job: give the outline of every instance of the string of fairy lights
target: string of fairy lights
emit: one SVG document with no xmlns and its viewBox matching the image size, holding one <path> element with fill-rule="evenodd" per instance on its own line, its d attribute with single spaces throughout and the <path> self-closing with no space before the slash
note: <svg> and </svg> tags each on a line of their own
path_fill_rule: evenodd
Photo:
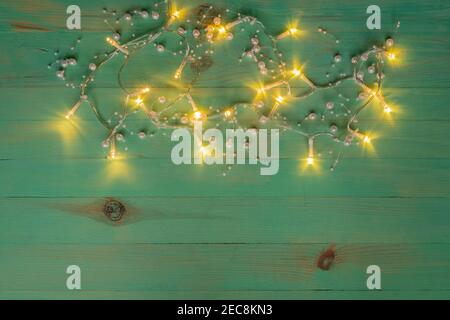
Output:
<svg viewBox="0 0 450 320">
<path fill-rule="evenodd" d="M 279 42 L 297 37 L 301 30 L 295 25 L 290 25 L 286 31 L 274 36 L 267 33 L 264 24 L 255 17 L 241 14 L 228 9 L 221 11 L 210 5 L 202 6 L 193 18 L 175 7 L 171 0 L 154 3 L 151 13 L 145 9 L 128 12 L 119 17 L 115 11 L 104 10 L 105 14 L 113 17 L 117 23 L 124 21 L 132 25 L 134 19 L 151 19 L 162 22 L 158 26 L 139 36 L 133 35 L 131 40 L 121 42 L 121 35 L 116 31 L 105 39 L 111 50 L 90 64 L 88 72 L 78 85 L 68 82 L 68 86 L 80 89 L 80 96 L 67 113 L 66 118 L 70 120 L 83 105 L 89 106 L 95 114 L 99 122 L 108 132 L 101 145 L 109 149 L 108 159 L 115 159 L 117 155 L 117 141 L 124 141 L 122 130 L 129 115 L 137 109 L 142 111 L 157 129 L 191 127 L 195 121 L 211 122 L 225 120 L 236 126 L 241 124 L 236 109 L 242 106 L 250 108 L 256 113 L 261 124 L 269 122 L 275 127 L 295 132 L 303 136 L 307 144 L 308 153 L 305 159 L 307 165 L 314 165 L 316 156 L 316 139 L 321 136 L 328 136 L 338 144 L 348 147 L 355 139 L 362 144 L 369 144 L 372 138 L 357 126 L 360 113 L 371 105 L 382 105 L 382 112 L 388 114 L 393 111 L 383 95 L 381 90 L 384 77 L 383 68 L 385 61 L 392 61 L 396 59 L 393 38 L 387 38 L 383 46 L 374 46 L 362 53 L 351 58 L 353 72 L 349 74 L 341 74 L 338 78 L 323 85 L 317 83 L 308 76 L 302 66 L 288 67 L 278 46 Z M 255 99 L 230 106 L 223 110 L 210 111 L 200 107 L 191 92 L 207 63 L 205 56 L 214 54 L 215 44 L 222 41 L 233 41 L 236 33 L 244 31 L 243 26 L 257 27 L 257 31 L 249 36 L 249 44 L 237 61 L 254 61 L 258 72 L 265 81 L 262 85 L 255 89 Z M 282 114 L 284 106 L 306 98 L 319 91 L 336 87 L 347 80 L 352 81 L 360 88 L 361 92 L 358 98 L 362 103 L 358 108 L 348 109 L 346 126 L 331 124 L 327 130 L 319 130 L 313 133 L 304 131 L 300 125 L 291 124 Z M 140 88 L 128 89 L 122 82 L 122 71 L 135 54 L 147 46 L 153 46 L 160 53 L 170 53 L 181 61 L 171 76 L 174 81 L 184 80 L 187 65 L 191 67 L 191 77 L 182 91 L 175 98 L 169 99 L 164 96 L 158 97 L 158 101 L 166 107 L 157 111 L 145 103 L 146 97 L 152 94 L 154 90 L 151 85 Z M 121 54 L 124 59 L 117 75 L 117 81 L 125 96 L 125 103 L 116 122 L 105 119 L 88 92 L 98 71 Z M 78 63 L 75 58 L 59 59 L 48 67 L 56 65 L 58 78 L 66 80 L 66 69 Z M 159 39 L 170 33 L 179 38 L 180 50 L 170 51 Z M 166 116 L 175 103 L 185 102 L 189 111 L 173 117 Z M 291 88 L 294 81 L 304 82 L 308 91 L 296 95 Z M 365 83 L 365 72 L 377 76 L 374 84 Z M 324 108 L 332 112 L 337 106 L 331 101 L 325 104 Z M 306 116 L 306 120 L 315 120 L 318 116 L 316 112 L 311 112 Z M 340 63 L 342 59 L 341 54 L 335 54 L 334 63 Z M 146 131 L 140 131 L 137 136 L 142 139 L 146 136 Z M 262 36 L 270 40 L 262 43 Z M 366 62 L 375 59 L 368 67 Z M 319 27 L 319 32 L 327 32 Z M 340 159 L 336 159 L 332 169 Z M 376 100 L 377 104 L 371 103 Z"/>
</svg>

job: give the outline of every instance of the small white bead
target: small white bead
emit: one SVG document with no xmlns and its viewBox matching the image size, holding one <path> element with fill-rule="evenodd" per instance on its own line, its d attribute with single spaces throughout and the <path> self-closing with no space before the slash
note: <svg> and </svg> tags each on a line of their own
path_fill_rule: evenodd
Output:
<svg viewBox="0 0 450 320">
<path fill-rule="evenodd" d="M 394 44 L 394 40 L 391 38 L 387 38 L 386 41 L 386 46 L 388 47 L 392 47 Z"/>
<path fill-rule="evenodd" d="M 183 124 L 187 124 L 189 122 L 189 118 L 185 116 L 184 116 L 180 118 L 181 123 Z"/>
<path fill-rule="evenodd" d="M 255 105 L 257 108 L 261 108 L 264 107 L 264 102 L 262 101 L 257 101 L 255 104 Z"/>
<path fill-rule="evenodd" d="M 193 33 L 194 38 L 196 38 L 200 37 L 201 34 L 199 30 L 198 29 L 194 29 L 192 33 Z"/>
<path fill-rule="evenodd" d="M 164 52 L 165 51 L 165 47 L 161 44 L 157 45 L 157 51 L 160 52 Z"/>
</svg>

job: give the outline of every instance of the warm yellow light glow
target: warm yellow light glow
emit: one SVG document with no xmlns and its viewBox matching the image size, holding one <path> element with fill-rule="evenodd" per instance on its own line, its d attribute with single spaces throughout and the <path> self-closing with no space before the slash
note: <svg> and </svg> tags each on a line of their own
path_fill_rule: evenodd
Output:
<svg viewBox="0 0 450 320">
<path fill-rule="evenodd" d="M 293 27 L 289 29 L 290 34 L 293 35 L 297 33 L 298 31 L 298 29 L 294 27 Z"/>
<path fill-rule="evenodd" d="M 109 159 L 114 160 L 116 159 L 116 153 L 115 149 L 111 149 L 110 153 L 109 154 Z"/>
<path fill-rule="evenodd" d="M 180 16 L 180 12 L 176 10 L 172 13 L 172 16 L 176 17 L 174 18 L 179 18 Z"/>
<path fill-rule="evenodd" d="M 65 116 L 66 119 L 70 119 L 75 113 L 81 105 L 81 100 L 79 100 L 68 112 Z"/>
<path fill-rule="evenodd" d="M 220 34 L 224 34 L 226 32 L 226 28 L 222 26 L 220 27 L 219 27 L 218 31 Z"/>
<path fill-rule="evenodd" d="M 143 103 L 143 99 L 140 97 L 138 97 L 135 102 L 136 102 L 137 105 L 139 105 Z"/>
<path fill-rule="evenodd" d="M 148 87 L 145 88 L 141 90 L 143 91 L 140 92 L 145 93 L 146 93 L 150 92 L 150 88 Z"/>
<path fill-rule="evenodd" d="M 312 156 L 308 156 L 307 161 L 306 159 L 307 165 L 313 165 L 314 163 L 314 158 Z"/>
<path fill-rule="evenodd" d="M 114 135 L 110 141 L 109 140 L 110 145 L 110 149 L 108 157 L 108 159 L 112 160 L 116 159 L 117 155 L 116 148 L 116 140 L 115 142 L 116 137 Z"/>
<path fill-rule="evenodd" d="M 393 52 L 388 52 L 387 55 L 388 59 L 391 60 L 391 61 L 396 59 L 396 54 Z"/>
<path fill-rule="evenodd" d="M 294 75 L 295 76 L 300 76 L 301 75 L 301 71 L 299 69 L 295 68 L 292 70 L 292 72 Z"/>
<path fill-rule="evenodd" d="M 363 141 L 363 143 L 370 143 L 371 140 L 369 136 L 365 135 L 367 136 L 364 136 Z"/>
<path fill-rule="evenodd" d="M 179 71 L 177 71 L 174 76 L 175 79 L 179 79 L 181 76 L 181 72 Z"/>
<path fill-rule="evenodd" d="M 78 119 L 74 118 L 70 118 L 70 121 L 63 119 L 59 121 L 51 121 L 49 125 L 45 127 L 50 129 L 52 133 L 55 132 L 60 136 L 63 146 L 68 152 L 74 150 L 76 150 L 78 145 L 76 140 L 79 135 L 83 132 L 81 127 L 82 121 Z"/>
<path fill-rule="evenodd" d="M 285 99 L 281 96 L 277 96 L 279 97 L 275 97 L 277 98 L 275 99 L 278 103 L 282 103 L 284 100 Z"/>
<path fill-rule="evenodd" d="M 299 32 L 298 28 L 294 25 L 290 25 L 289 27 L 288 25 L 288 29 L 276 37 L 277 40 L 280 40 L 285 38 L 289 36 L 295 36 Z"/>
<path fill-rule="evenodd" d="M 227 118 L 232 116 L 233 113 L 232 110 L 226 110 L 224 113 L 225 117 L 227 117 Z"/>
<path fill-rule="evenodd" d="M 202 118 L 202 113 L 199 111 L 195 111 L 193 115 L 194 119 L 199 120 Z"/>
<path fill-rule="evenodd" d="M 384 112 L 389 114 L 390 112 L 391 114 L 392 110 L 387 104 L 385 105 L 384 106 Z"/>
</svg>

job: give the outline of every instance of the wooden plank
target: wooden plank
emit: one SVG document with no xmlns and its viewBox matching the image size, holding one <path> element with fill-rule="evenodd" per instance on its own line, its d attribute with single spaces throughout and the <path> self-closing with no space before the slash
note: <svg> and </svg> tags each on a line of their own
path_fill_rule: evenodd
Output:
<svg viewBox="0 0 450 320">
<path fill-rule="evenodd" d="M 164 197 L 128 197 L 119 199 L 127 207 L 127 213 L 120 223 L 113 223 L 103 214 L 104 198 L 8 198 L 0 199 L 0 244 L 47 244 L 51 243 L 70 244 L 88 244 L 179 243 L 351 243 L 388 243 L 401 242 L 406 244 L 450 242 L 447 223 L 450 204 L 447 198 L 410 198 L 379 197 L 367 198 L 341 197 L 337 198 L 313 197 L 259 197 L 255 196 L 217 197 L 174 197 L 169 195 Z"/>
<path fill-rule="evenodd" d="M 333 56 L 340 48 L 345 49 L 344 58 L 348 59 L 349 55 L 374 42 L 380 43 L 388 35 L 392 33 L 397 19 L 403 22 L 398 38 L 399 45 L 404 51 L 402 67 L 391 70 L 387 84 L 391 87 L 409 87 L 413 86 L 438 87 L 447 87 L 449 70 L 447 48 L 441 45 L 440 38 L 447 36 L 448 30 L 446 15 L 448 9 L 444 1 L 437 1 L 432 4 L 420 4 L 414 1 L 399 8 L 397 1 L 383 1 L 383 30 L 369 33 L 365 27 L 365 6 L 356 1 L 345 5 L 320 1 L 299 4 L 296 0 L 290 0 L 282 4 L 266 1 L 263 6 L 246 3 L 247 9 L 254 7 L 250 11 L 268 24 L 267 29 L 275 34 L 281 32 L 279 20 L 300 17 L 302 28 L 307 29 L 300 43 L 288 41 L 280 46 L 287 48 L 286 59 L 291 62 L 293 52 L 312 69 L 317 80 L 326 80 L 325 72 L 330 70 L 329 66 Z M 53 57 L 52 51 L 62 45 L 61 39 L 67 39 L 66 46 L 70 47 L 80 33 L 65 30 L 64 4 L 53 5 L 47 2 L 43 4 L 31 5 L 26 1 L 18 1 L 10 8 L 2 11 L 0 21 L 5 21 L 3 32 L 5 51 L 16 53 L 5 57 L 1 69 L 0 85 L 8 87 L 58 86 L 53 72 L 46 70 L 44 60 L 50 62 Z M 90 57 L 98 52 L 98 48 L 108 49 L 104 42 L 105 34 L 111 30 L 103 23 L 102 6 L 82 1 L 83 12 L 85 16 L 83 32 L 95 31 L 83 43 L 86 48 L 97 48 L 92 52 L 84 51 L 79 63 L 87 67 Z M 230 86 L 235 85 L 232 75 L 241 74 L 244 68 L 237 63 L 233 65 L 219 65 L 218 69 L 205 75 L 198 85 Z M 142 66 L 148 64 L 148 53 L 137 57 L 130 69 L 134 80 L 140 81 Z M 341 41 L 337 49 L 327 37 L 323 37 L 315 32 L 318 26 L 325 26 L 338 35 Z M 97 77 L 97 87 L 115 85 L 114 71 L 110 70 Z M 30 23 L 55 32 L 43 32 L 38 28 L 20 28 L 23 19 Z M 177 61 L 170 60 L 158 65 L 163 68 L 176 67 Z M 202 1 L 189 1 L 186 6 L 191 7 L 203 3 Z M 23 15 L 22 19 L 11 19 L 19 15 Z M 216 81 L 218 73 L 222 75 L 219 82 Z"/>
<path fill-rule="evenodd" d="M 4 98 L 0 103 L 0 121 L 41 121 L 45 122 L 62 120 L 66 113 L 77 100 L 79 94 L 77 90 L 62 88 L 27 88 L 25 95 L 23 89 L 11 88 L 0 88 L 0 95 Z M 445 103 L 450 94 L 441 88 L 385 88 L 384 93 L 388 101 L 392 104 L 396 111 L 392 116 L 392 122 L 387 121 L 379 116 L 381 110 L 374 104 L 373 112 L 361 114 L 361 120 L 374 120 L 387 123 L 386 127 L 400 125 L 404 121 L 450 121 L 450 112 Z M 219 90 L 214 88 L 196 88 L 192 90 L 192 94 L 201 106 L 208 106 L 223 107 L 247 99 L 251 101 L 254 97 L 254 90 L 247 88 L 223 88 Z M 116 88 L 98 88 L 94 97 L 103 115 L 108 118 L 118 109 L 123 93 Z M 318 94 L 317 98 L 303 100 L 301 104 L 293 103 L 286 107 L 287 111 L 294 109 L 305 112 L 315 105 L 326 103 L 326 96 Z M 77 112 L 77 119 L 84 121 L 94 121 L 97 119 L 86 104 Z M 174 97 L 179 94 L 179 90 L 154 88 L 153 97 L 166 96 L 167 98 Z M 49 97 L 48 99 L 36 98 L 37 97 Z"/>
<path fill-rule="evenodd" d="M 109 150 L 101 147 L 101 143 L 109 133 L 99 123 L 79 118 L 75 121 L 69 122 L 65 119 L 42 121 L 7 121 L 1 122 L 0 127 L 7 135 L 0 136 L 0 158 L 4 160 L 63 159 L 77 158 L 81 159 L 104 158 Z M 330 138 L 322 139 L 317 145 L 316 149 L 323 159 L 333 159 L 339 150 L 342 150 L 345 158 L 401 159 L 448 159 L 450 155 L 450 141 L 444 138 L 450 129 L 450 121 L 422 121 L 400 121 L 393 124 L 379 121 L 365 121 L 362 127 L 370 129 L 377 137 L 372 144 L 374 151 L 370 152 L 363 147 L 359 146 L 345 147 L 336 145 Z M 170 159 L 171 150 L 177 143 L 170 140 L 171 132 L 166 130 L 155 131 L 155 136 L 146 138 L 143 142 L 136 134 L 145 128 L 148 132 L 154 130 L 149 121 L 131 121 L 127 123 L 126 143 L 119 144 L 119 150 L 129 159 L 141 158 L 152 159 Z M 280 159 L 299 159 L 307 153 L 307 145 L 305 139 L 294 133 L 284 133 L 280 140 Z M 329 154 L 330 149 L 334 154 Z"/>
<path fill-rule="evenodd" d="M 383 271 L 382 284 L 398 297 L 408 296 L 408 291 L 422 290 L 448 297 L 450 281 L 445 275 L 450 265 L 449 244 L 423 244 L 411 246 L 400 244 L 361 244 L 354 243 L 334 246 L 335 257 L 328 272 L 318 269 L 316 263 L 323 250 L 330 249 L 326 244 L 309 244 L 289 245 L 283 244 L 179 245 L 63 245 L 0 245 L 1 257 L 9 257 L 0 261 L 3 272 L 0 278 L 3 297 L 31 291 L 38 292 L 42 298 L 53 291 L 64 290 L 66 276 L 65 270 L 68 265 L 77 264 L 82 268 L 82 289 L 77 295 L 82 297 L 92 291 L 91 296 L 101 291 L 111 292 L 117 296 L 124 297 L 137 291 L 144 296 L 153 292 L 170 292 L 174 291 L 195 297 L 196 291 L 237 293 L 253 291 L 290 292 L 291 297 L 301 298 L 318 291 L 366 291 L 366 267 L 377 262 Z"/>
<path fill-rule="evenodd" d="M 0 86 L 8 88 L 58 87 L 63 89 L 64 83 L 56 78 L 56 70 L 47 68 L 47 65 L 55 60 L 53 53 L 55 50 L 70 47 L 77 37 L 73 35 L 55 34 L 51 37 L 55 43 L 49 43 L 49 34 L 21 34 L 19 39 L 15 33 L 2 35 L 7 46 L 4 50 L 16 53 L 3 58 L 4 63 L 0 68 Z M 417 33 L 409 37 L 398 35 L 399 40 L 404 49 L 400 67 L 387 67 L 385 88 L 398 88 L 422 87 L 429 88 L 447 88 L 449 80 L 449 57 L 445 46 L 436 45 L 438 38 L 429 38 L 425 35 L 422 40 L 418 40 Z M 327 83 L 326 73 L 351 72 L 350 56 L 375 43 L 380 43 L 386 37 L 386 33 L 380 33 L 369 43 L 354 41 L 355 35 L 348 35 L 348 43 L 345 48 L 344 62 L 338 69 L 330 67 L 336 48 L 326 41 L 320 46 L 322 40 L 315 35 L 301 41 L 301 46 L 297 43 L 283 44 L 287 61 L 302 61 L 307 67 L 306 71 L 316 82 Z M 248 87 L 257 71 L 253 63 L 238 64 L 243 44 L 231 47 L 226 50 L 217 50 L 217 62 L 227 57 L 237 57 L 226 64 L 217 63 L 196 83 L 196 87 Z M 126 77 L 126 84 L 131 86 L 137 83 L 149 82 L 155 86 L 166 86 L 170 84 L 162 78 L 152 76 L 153 67 L 149 62 L 149 57 L 154 64 L 172 74 L 182 60 L 165 55 L 157 55 L 156 49 L 150 48 L 144 50 L 132 58 L 124 74 L 133 76 Z M 96 48 L 91 52 L 85 52 L 79 59 L 78 63 L 80 72 L 86 70 L 94 55 L 108 50 L 104 39 L 107 32 L 88 37 L 82 44 L 87 48 Z M 123 60 L 119 57 L 113 61 L 96 76 L 95 88 L 117 87 L 117 71 Z M 67 38 L 67 45 L 60 48 L 61 38 Z M 69 55 L 70 51 L 62 51 L 61 56 Z M 362 40 L 365 34 L 360 34 Z M 47 43 L 44 48 L 41 43 Z"/>
<path fill-rule="evenodd" d="M 4 197 L 53 196 L 99 197 L 118 196 L 160 196 L 164 195 L 179 196 L 235 196 L 245 194 L 249 196 L 352 196 L 357 197 L 382 196 L 441 197 L 447 197 L 450 178 L 448 159 L 365 159 L 345 159 L 334 173 L 329 174 L 326 165 L 318 165 L 316 170 L 308 170 L 302 169 L 304 162 L 295 160 L 280 160 L 280 172 L 274 176 L 261 176 L 258 166 L 236 165 L 226 177 L 222 177 L 222 173 L 227 170 L 225 166 L 175 166 L 167 159 L 136 159 L 111 161 L 96 159 L 36 159 L 30 160 L 0 161 L 0 174 L 4 182 L 0 187 L 0 194 Z M 37 168 L 39 175 L 30 174 L 29 167 Z"/>
<path fill-rule="evenodd" d="M 14 300 L 27 298 L 28 299 L 54 299 L 58 300 L 65 299 L 91 299 L 102 300 L 106 299 L 159 300 L 190 300 L 194 299 L 207 300 L 215 299 L 220 300 L 232 300 L 236 299 L 253 300 L 276 300 L 280 299 L 289 300 L 307 299 L 326 300 L 394 300 L 402 299 L 425 300 L 448 300 L 450 295 L 448 290 L 380 290 L 376 291 L 358 290 L 288 290 L 290 291 L 260 290 L 196 291 L 128 291 L 100 291 L 70 291 L 66 290 L 40 291 L 23 290 L 21 291 L 10 291 L 0 292 L 0 299 Z"/>
</svg>

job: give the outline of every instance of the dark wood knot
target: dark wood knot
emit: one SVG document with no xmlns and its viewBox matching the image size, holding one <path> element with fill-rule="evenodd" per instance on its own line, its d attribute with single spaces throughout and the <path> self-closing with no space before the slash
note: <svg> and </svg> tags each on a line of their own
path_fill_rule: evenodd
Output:
<svg viewBox="0 0 450 320">
<path fill-rule="evenodd" d="M 110 199 L 112 200 L 107 200 L 104 206 L 104 210 L 103 211 L 106 217 L 110 220 L 114 222 L 117 222 L 121 220 L 126 213 L 126 209 L 125 205 L 120 202 L 116 200 Z"/>
<path fill-rule="evenodd" d="M 334 262 L 336 257 L 336 253 L 334 247 L 332 247 L 323 252 L 322 252 L 318 259 L 316 264 L 318 268 L 324 271 L 329 271 L 332 266 Z"/>
</svg>

